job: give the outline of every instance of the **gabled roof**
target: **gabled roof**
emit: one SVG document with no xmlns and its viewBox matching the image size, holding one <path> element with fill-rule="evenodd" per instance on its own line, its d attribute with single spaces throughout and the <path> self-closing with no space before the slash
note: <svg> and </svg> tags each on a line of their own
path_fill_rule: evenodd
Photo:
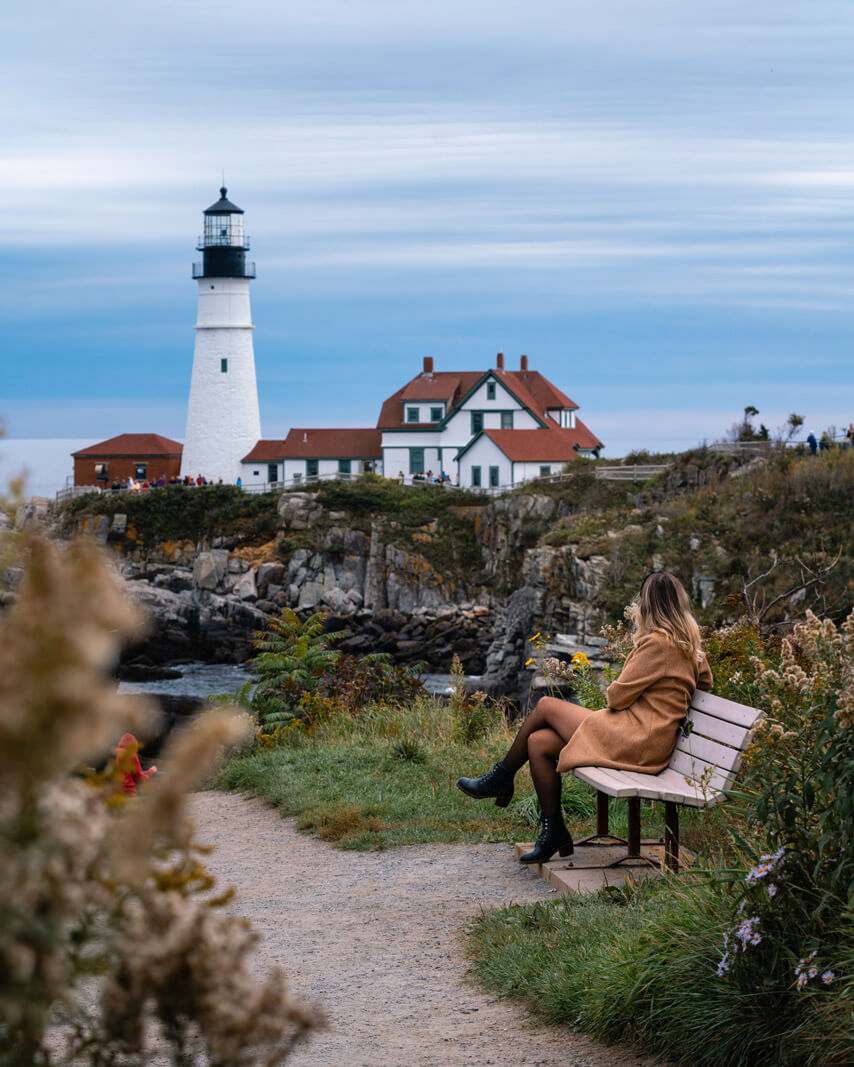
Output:
<svg viewBox="0 0 854 1067">
<path fill-rule="evenodd" d="M 303 429 L 295 428 L 290 430 L 285 440 L 280 454 L 281 458 L 368 459 L 380 459 L 382 455 L 380 430 L 373 428 L 333 428 Z"/>
<path fill-rule="evenodd" d="M 420 424 L 405 423 L 403 416 L 403 405 L 408 401 L 433 401 L 445 403 L 447 413 L 484 377 L 484 372 L 423 372 L 412 379 L 383 403 L 377 426 L 384 429 L 405 428 L 412 428 Z"/>
<path fill-rule="evenodd" d="M 529 370 L 523 371 L 495 371 L 496 375 L 516 382 L 516 388 L 524 388 L 542 410 L 560 408 L 578 409 L 578 405 L 538 372 Z"/>
<path fill-rule="evenodd" d="M 158 434 L 148 433 L 146 434 L 122 434 L 73 453 L 73 458 L 131 456 L 137 458 L 156 456 L 182 456 L 183 444 Z"/>
<path fill-rule="evenodd" d="M 404 406 L 407 401 L 444 401 L 446 405 L 446 416 L 485 380 L 491 375 L 497 380 L 538 420 L 545 425 L 556 425 L 546 413 L 548 409 L 562 408 L 577 409 L 577 405 L 537 371 L 507 371 L 500 368 L 487 371 L 441 372 L 423 372 L 411 380 L 383 403 L 377 426 L 382 429 L 416 429 L 433 423 L 407 423 L 404 418 Z"/>
<path fill-rule="evenodd" d="M 603 444 L 580 420 L 576 419 L 575 429 L 561 428 L 553 424 L 545 428 L 528 429 L 488 429 L 483 431 L 457 453 L 457 460 L 481 437 L 487 437 L 512 462 L 552 463 L 570 461 L 579 457 L 575 446 L 580 449 L 592 449 Z"/>
<path fill-rule="evenodd" d="M 262 440 L 258 441 L 251 451 L 240 461 L 244 463 L 255 462 L 277 462 L 281 460 L 283 455 L 284 440 Z"/>
</svg>

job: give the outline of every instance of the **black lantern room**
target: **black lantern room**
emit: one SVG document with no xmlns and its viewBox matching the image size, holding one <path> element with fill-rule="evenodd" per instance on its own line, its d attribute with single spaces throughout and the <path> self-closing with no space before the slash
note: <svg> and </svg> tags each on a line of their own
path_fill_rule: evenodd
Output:
<svg viewBox="0 0 854 1067">
<path fill-rule="evenodd" d="M 220 277 L 255 278 L 255 264 L 246 261 L 246 253 L 250 247 L 248 238 L 244 233 L 243 210 L 227 199 L 227 187 L 220 188 L 220 199 L 204 211 L 204 234 L 199 238 L 197 249 L 203 252 L 203 263 L 193 263 L 193 278 Z"/>
</svg>

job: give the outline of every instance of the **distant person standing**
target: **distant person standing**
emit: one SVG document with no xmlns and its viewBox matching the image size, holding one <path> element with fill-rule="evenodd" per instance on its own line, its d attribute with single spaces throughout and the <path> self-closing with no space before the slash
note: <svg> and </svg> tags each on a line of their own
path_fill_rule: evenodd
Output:
<svg viewBox="0 0 854 1067">
<path fill-rule="evenodd" d="M 854 422 L 848 424 L 849 425 L 848 429 L 846 433 L 846 447 L 850 448 L 854 447 Z"/>
<path fill-rule="evenodd" d="M 241 476 L 238 476 L 236 480 L 235 484 L 237 488 L 242 489 L 242 485 L 243 485 Z"/>
<path fill-rule="evenodd" d="M 822 435 L 819 444 L 819 450 L 822 452 L 831 450 L 832 444 L 832 439 L 829 432 L 825 430 Z"/>
<path fill-rule="evenodd" d="M 818 447 L 818 442 L 814 434 L 811 431 L 806 440 L 809 447 L 812 455 L 816 455 Z"/>
</svg>

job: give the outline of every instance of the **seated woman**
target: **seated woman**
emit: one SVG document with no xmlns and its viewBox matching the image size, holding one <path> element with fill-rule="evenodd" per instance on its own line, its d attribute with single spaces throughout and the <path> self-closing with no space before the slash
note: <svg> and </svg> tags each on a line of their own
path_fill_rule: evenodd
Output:
<svg viewBox="0 0 854 1067">
<path fill-rule="evenodd" d="M 533 850 L 520 857 L 522 863 L 546 862 L 556 851 L 563 857 L 572 853 L 574 844 L 561 815 L 561 773 L 579 766 L 598 766 L 656 774 L 667 766 L 676 741 L 678 727 L 687 712 L 694 689 L 711 689 L 712 675 L 701 646 L 700 634 L 686 591 L 678 579 L 665 571 L 649 574 L 629 610 L 634 626 L 633 646 L 620 675 L 606 690 L 607 708 L 593 711 L 568 701 L 547 697 L 540 699 L 519 730 L 506 756 L 488 773 L 476 779 L 460 778 L 457 785 L 464 793 L 475 798 L 494 797 L 497 806 L 506 806 L 512 798 L 514 774 L 528 761 L 542 815 L 542 831 Z"/>
</svg>

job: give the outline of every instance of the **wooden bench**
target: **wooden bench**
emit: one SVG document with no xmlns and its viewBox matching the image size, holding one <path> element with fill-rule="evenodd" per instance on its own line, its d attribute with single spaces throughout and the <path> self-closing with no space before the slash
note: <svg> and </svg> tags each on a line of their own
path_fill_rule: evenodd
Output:
<svg viewBox="0 0 854 1067">
<path fill-rule="evenodd" d="M 664 862 L 668 869 L 677 871 L 679 860 L 679 819 L 678 806 L 707 807 L 723 801 L 735 778 L 761 711 L 698 690 L 693 694 L 688 712 L 679 729 L 676 745 L 667 768 L 655 775 L 590 766 L 575 768 L 573 772 L 579 779 L 595 787 L 597 794 L 596 833 L 576 843 L 590 846 L 627 844 L 626 855 L 606 866 L 633 865 L 655 862 L 641 853 L 640 799 L 644 798 L 664 802 L 665 813 Z M 628 839 L 616 838 L 608 833 L 608 797 L 625 798 L 628 804 Z"/>
</svg>

